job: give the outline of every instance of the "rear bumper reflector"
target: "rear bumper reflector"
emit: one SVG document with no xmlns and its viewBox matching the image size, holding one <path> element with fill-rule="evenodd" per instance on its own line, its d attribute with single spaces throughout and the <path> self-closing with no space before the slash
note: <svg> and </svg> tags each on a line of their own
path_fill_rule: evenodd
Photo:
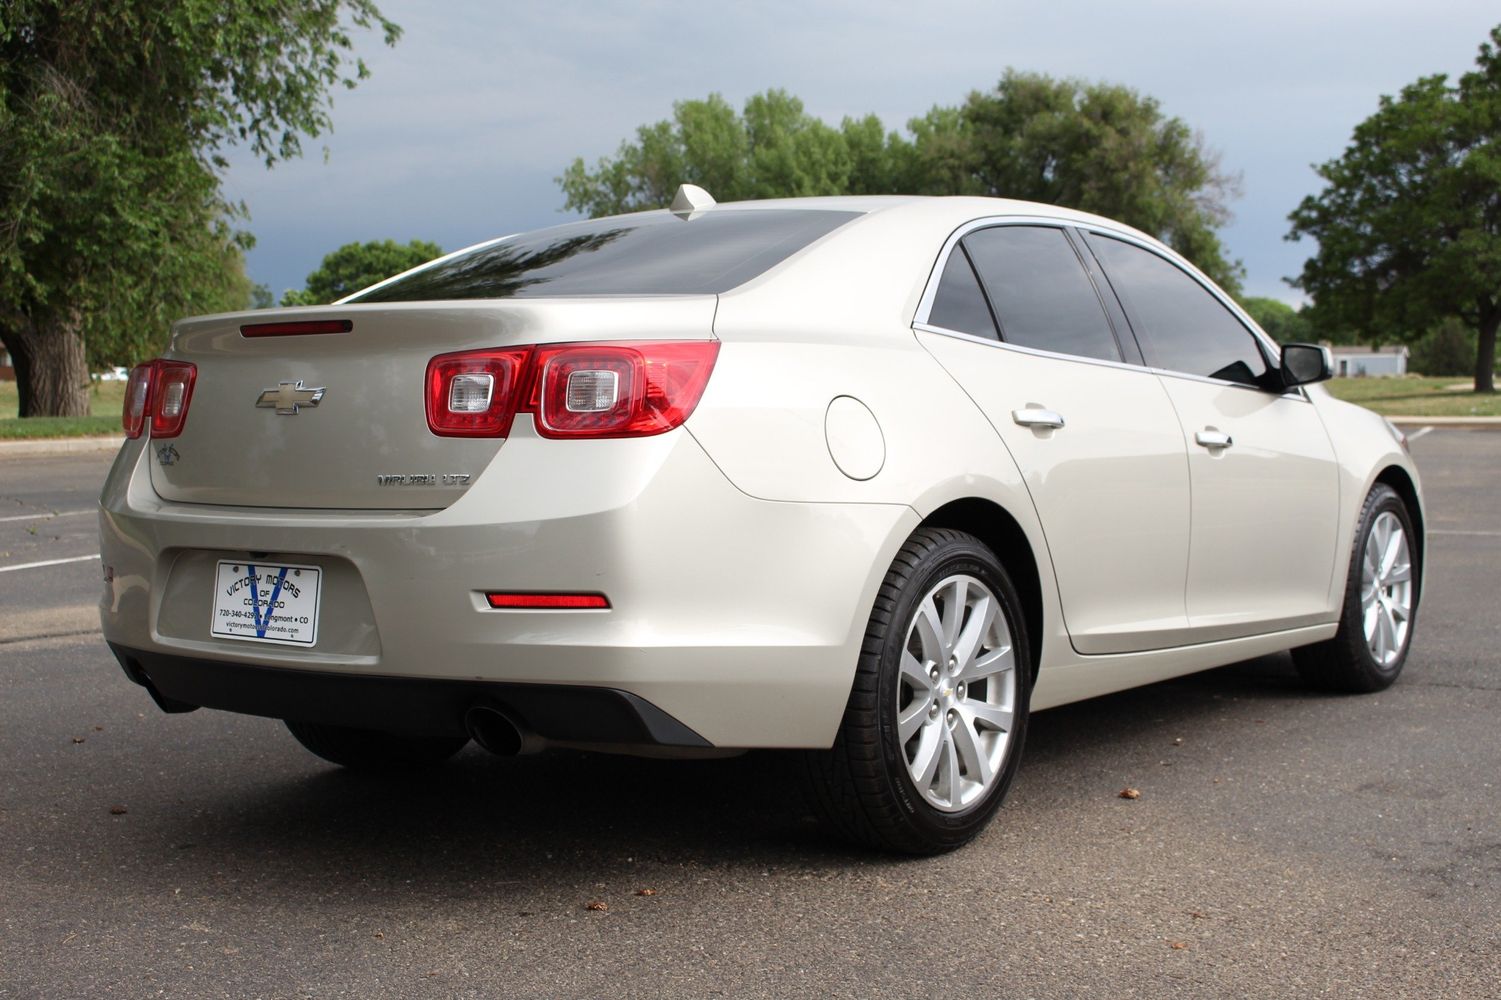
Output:
<svg viewBox="0 0 1501 1000">
<path fill-rule="evenodd" d="M 485 596 L 491 608 L 502 609 L 606 609 L 610 607 L 608 600 L 602 595 L 594 594 L 552 594 L 487 592 Z"/>
</svg>

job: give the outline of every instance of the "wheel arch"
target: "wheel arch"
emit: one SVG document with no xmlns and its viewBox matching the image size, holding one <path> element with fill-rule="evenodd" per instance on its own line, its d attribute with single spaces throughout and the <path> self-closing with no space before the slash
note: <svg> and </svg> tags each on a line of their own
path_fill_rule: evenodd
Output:
<svg viewBox="0 0 1501 1000">
<path fill-rule="evenodd" d="M 978 497 L 966 497 L 947 502 L 930 513 L 919 527 L 938 527 L 961 531 L 975 536 L 992 551 L 1005 567 L 1021 599 L 1029 641 L 1031 681 L 1035 683 L 1041 661 L 1044 636 L 1044 612 L 1042 582 L 1036 554 L 1022 526 L 1005 508 L 991 500 Z"/>
</svg>

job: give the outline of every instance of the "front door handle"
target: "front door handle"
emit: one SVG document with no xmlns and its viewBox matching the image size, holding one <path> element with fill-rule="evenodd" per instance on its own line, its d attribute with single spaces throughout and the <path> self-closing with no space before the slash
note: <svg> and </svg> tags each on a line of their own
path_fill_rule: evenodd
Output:
<svg viewBox="0 0 1501 1000">
<path fill-rule="evenodd" d="M 1233 445 L 1233 438 L 1228 434 L 1212 428 L 1208 428 L 1196 432 L 1194 441 L 1199 445 L 1212 449 L 1220 449 L 1227 448 Z"/>
<path fill-rule="evenodd" d="M 1019 425 L 1028 427 L 1055 428 L 1062 428 L 1065 423 L 1063 416 L 1055 411 L 1030 403 L 1025 408 L 1013 410 L 1012 415 L 1014 422 Z"/>
</svg>

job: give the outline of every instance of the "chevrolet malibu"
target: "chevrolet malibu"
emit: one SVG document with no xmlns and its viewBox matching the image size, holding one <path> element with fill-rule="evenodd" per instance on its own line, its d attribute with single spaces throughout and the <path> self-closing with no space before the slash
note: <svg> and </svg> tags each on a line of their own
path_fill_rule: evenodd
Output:
<svg viewBox="0 0 1501 1000">
<path fill-rule="evenodd" d="M 1286 649 L 1307 681 L 1328 691 L 1377 691 L 1398 677 L 1412 641 L 1424 546 L 1420 481 L 1401 434 L 1381 418 L 1329 396 L 1330 356 L 1317 345 L 1277 345 L 1197 269 L 1151 237 L 1106 219 L 1039 204 L 972 198 L 830 198 L 723 204 L 685 184 L 670 209 L 561 225 L 464 249 L 323 307 L 200 317 L 176 324 L 166 356 L 132 370 L 123 417 L 127 438 L 101 495 L 104 636 L 129 677 L 169 713 L 207 707 L 278 718 L 309 751 L 342 766 L 376 768 L 440 763 L 472 741 L 503 755 L 561 746 L 682 757 L 770 747 L 803 750 L 813 799 L 836 831 L 878 849 L 933 854 L 969 841 L 1000 807 L 1021 757 L 1029 712 Z"/>
</svg>

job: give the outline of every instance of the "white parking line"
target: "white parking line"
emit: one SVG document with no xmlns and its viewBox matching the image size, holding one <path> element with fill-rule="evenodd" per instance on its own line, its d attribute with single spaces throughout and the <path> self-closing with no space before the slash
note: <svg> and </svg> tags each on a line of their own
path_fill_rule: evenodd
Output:
<svg viewBox="0 0 1501 1000">
<path fill-rule="evenodd" d="M 1409 442 L 1414 441 L 1435 430 L 1432 426 L 1424 426 L 1406 436 Z"/>
<path fill-rule="evenodd" d="M 0 573 L 72 563 L 100 559 L 100 554 L 58 559 L 8 566 L 0 566 Z"/>
<path fill-rule="evenodd" d="M 92 510 L 78 510 L 53 513 L 54 512 L 40 512 L 33 514 L 0 517 L 0 523 L 20 521 L 30 521 L 80 516 L 96 513 Z"/>
</svg>

